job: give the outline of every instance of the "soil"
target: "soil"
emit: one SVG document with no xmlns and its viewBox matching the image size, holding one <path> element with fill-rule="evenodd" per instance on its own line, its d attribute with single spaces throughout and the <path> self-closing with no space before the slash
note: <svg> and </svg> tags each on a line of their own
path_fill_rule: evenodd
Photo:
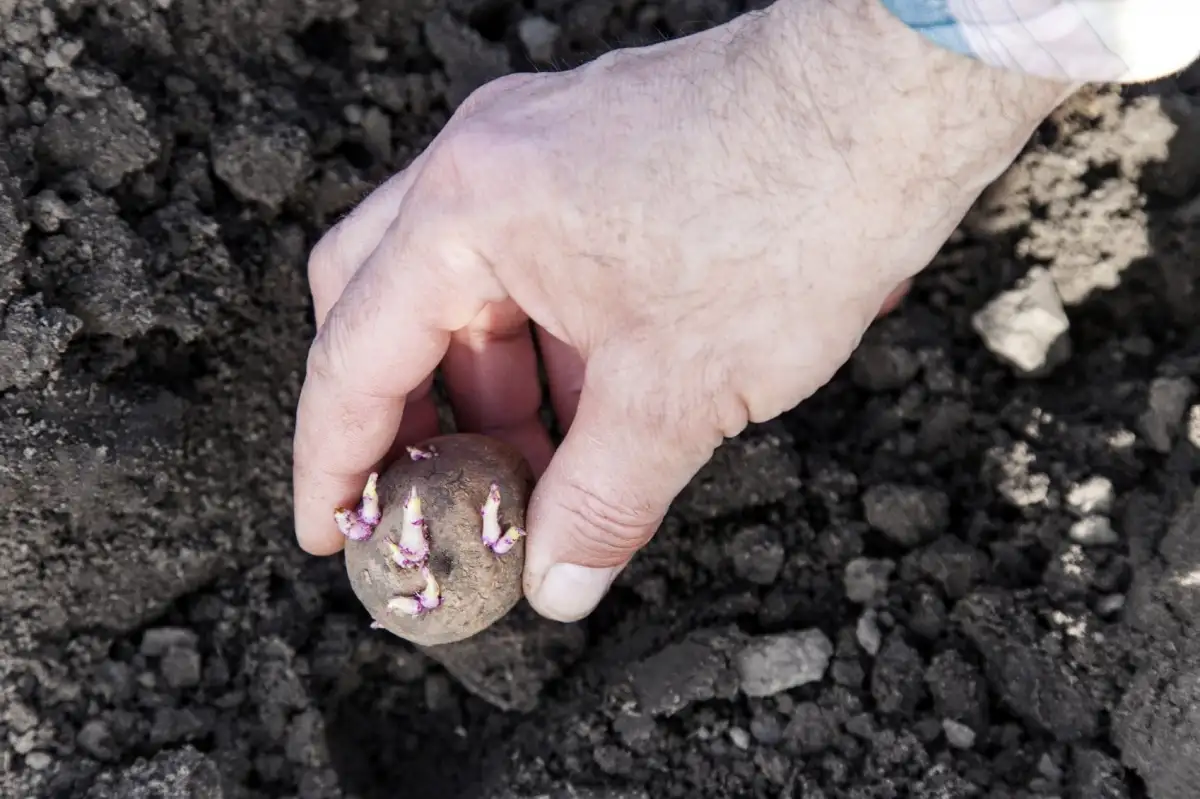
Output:
<svg viewBox="0 0 1200 799">
<path fill-rule="evenodd" d="M 1200 433 L 1197 274 L 1200 228 L 1200 75 L 1129 90 L 1088 89 L 1043 125 L 1015 166 L 985 195 L 897 313 L 877 323 L 845 372 L 804 406 L 731 442 L 678 501 L 663 530 L 592 618 L 575 626 L 541 622 L 523 606 L 505 623 L 436 659 L 368 625 L 338 558 L 311 559 L 296 548 L 290 524 L 290 437 L 311 324 L 303 267 L 320 232 L 425 145 L 471 88 L 505 72 L 572 65 L 610 47 L 687 33 L 745 10 L 716 0 L 449 1 L 315 0 L 0 0 L 0 539 L 0 795 L 18 797 L 209 799 L 738 797 L 1180 799 L 1194 795 L 1200 754 Z M 996 354 L 974 314 L 1032 274 L 1053 330 L 1038 339 L 1036 379 Z M 987 324 L 1000 325 L 1027 306 L 1002 302 Z"/>
</svg>

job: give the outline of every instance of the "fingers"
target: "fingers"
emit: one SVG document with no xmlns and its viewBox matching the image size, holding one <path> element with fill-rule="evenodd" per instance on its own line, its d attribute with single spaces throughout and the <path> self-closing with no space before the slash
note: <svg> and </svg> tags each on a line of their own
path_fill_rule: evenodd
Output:
<svg viewBox="0 0 1200 799">
<path fill-rule="evenodd" d="M 623 566 L 654 535 L 673 500 L 711 456 L 722 437 L 665 410 L 666 406 L 627 370 L 599 369 L 593 360 L 571 428 L 535 490 L 528 510 L 529 531 L 525 580 L 526 597 L 540 614 L 558 621 L 575 621 L 591 613 Z"/>
<path fill-rule="evenodd" d="M 377 247 L 398 213 L 399 208 L 420 170 L 425 157 L 423 152 L 404 170 L 394 175 L 376 189 L 348 215 L 340 221 L 324 235 L 311 252 L 308 263 L 308 279 L 313 300 L 316 328 L 320 330 L 329 312 L 356 271 Z"/>
<path fill-rule="evenodd" d="M 912 280 L 908 279 L 899 284 L 885 299 L 877 315 L 877 318 L 890 314 L 893 311 L 901 304 L 911 288 Z"/>
<path fill-rule="evenodd" d="M 442 368 L 459 430 L 493 436 L 514 446 L 521 452 L 538 475 L 549 463 L 552 451 L 550 438 L 539 417 L 541 398 L 536 355 L 527 318 L 513 302 L 507 302 L 486 307 L 469 325 L 453 334 Z"/>
<path fill-rule="evenodd" d="M 420 386 L 405 399 L 404 411 L 398 431 L 390 449 L 383 459 L 385 463 L 390 463 L 401 457 L 407 457 L 406 447 L 440 434 L 440 422 L 432 391 L 433 383 L 432 373 Z"/>
<path fill-rule="evenodd" d="M 482 265 L 466 250 L 449 250 L 419 213 L 402 213 L 348 284 L 328 316 L 310 351 L 308 371 L 299 402 L 294 449 L 295 523 L 299 546 L 314 554 L 333 554 L 344 544 L 331 515 L 336 506 L 354 504 L 370 471 L 385 458 L 401 426 L 407 400 L 431 375 L 447 350 L 451 330 L 466 325 L 488 301 L 480 296 L 481 286 L 494 286 Z"/>
<path fill-rule="evenodd" d="M 558 339 L 542 328 L 538 326 L 537 334 L 543 362 L 548 376 L 550 400 L 559 424 L 564 432 L 569 429 L 573 421 L 581 392 L 584 378 L 584 361 L 574 348 Z"/>
</svg>

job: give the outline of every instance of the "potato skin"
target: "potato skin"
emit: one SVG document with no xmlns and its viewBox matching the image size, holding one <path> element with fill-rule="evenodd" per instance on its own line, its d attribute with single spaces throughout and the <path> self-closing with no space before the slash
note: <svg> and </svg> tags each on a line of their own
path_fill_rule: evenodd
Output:
<svg viewBox="0 0 1200 799">
<path fill-rule="evenodd" d="M 489 627 L 509 612 L 522 599 L 522 574 L 525 557 L 525 537 L 503 556 L 495 555 L 482 541 L 481 511 L 493 481 L 501 488 L 500 520 L 502 529 L 514 524 L 524 528 L 527 504 L 535 482 L 531 468 L 517 451 L 501 441 L 476 434 L 457 434 L 434 437 L 417 445 L 422 449 L 435 449 L 436 457 L 415 461 L 403 456 L 379 476 L 378 487 L 383 517 L 370 540 L 346 542 L 345 557 L 348 576 L 354 593 L 375 620 L 392 633 L 417 645 L 429 646 L 461 641 Z M 425 585 L 417 570 L 402 570 L 393 564 L 386 541 L 397 536 L 402 527 L 403 505 L 414 485 L 421 500 L 431 550 L 429 565 L 442 590 L 442 605 L 417 617 L 389 611 L 386 603 L 397 594 L 414 594 Z"/>
</svg>

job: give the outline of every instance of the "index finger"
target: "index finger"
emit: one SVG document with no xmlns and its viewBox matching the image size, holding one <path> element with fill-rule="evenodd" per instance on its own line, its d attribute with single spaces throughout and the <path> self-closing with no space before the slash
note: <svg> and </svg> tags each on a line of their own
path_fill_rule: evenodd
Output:
<svg viewBox="0 0 1200 799">
<path fill-rule="evenodd" d="M 406 397 L 433 373 L 447 350 L 451 331 L 468 323 L 487 302 L 478 298 L 481 281 L 474 271 L 448 261 L 445 248 L 428 233 L 414 233 L 434 227 L 426 223 L 414 224 L 401 214 L 351 281 L 327 317 L 310 350 L 307 374 L 298 404 L 293 457 L 295 530 L 300 546 L 316 556 L 337 553 L 345 542 L 332 517 L 336 506 L 355 506 L 368 474 L 379 466 L 392 444 L 404 413 Z"/>
</svg>

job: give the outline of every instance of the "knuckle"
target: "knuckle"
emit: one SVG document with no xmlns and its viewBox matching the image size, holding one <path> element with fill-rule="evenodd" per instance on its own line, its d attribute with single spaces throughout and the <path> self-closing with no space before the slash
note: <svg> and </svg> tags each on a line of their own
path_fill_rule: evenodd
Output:
<svg viewBox="0 0 1200 799">
<path fill-rule="evenodd" d="M 318 332 L 310 346 L 306 362 L 306 374 L 309 381 L 322 384 L 345 380 L 344 369 L 345 361 L 343 348 L 341 343 L 344 339 L 343 325 L 338 315 L 332 315 L 327 322 Z"/>
<path fill-rule="evenodd" d="M 337 227 L 326 233 L 316 244 L 310 252 L 307 262 L 307 279 L 311 289 L 319 284 L 324 276 L 334 270 L 336 263 L 336 239 Z"/>
<path fill-rule="evenodd" d="M 424 207 L 431 208 L 461 203 L 467 196 L 473 183 L 472 176 L 477 181 L 480 170 L 486 166 L 486 145 L 482 141 L 487 135 L 477 130 L 476 125 L 468 124 L 456 129 L 435 145 L 436 149 L 432 150 L 414 192 L 420 194 Z"/>
<path fill-rule="evenodd" d="M 323 235 L 311 249 L 306 263 L 306 276 L 311 294 L 326 294 L 326 301 L 335 300 L 348 276 L 356 265 L 353 250 L 347 248 L 347 226 L 353 219 L 352 215 L 341 221 Z"/>
<path fill-rule="evenodd" d="M 472 91 L 460 104 L 456 110 L 455 116 L 463 117 L 475 113 L 520 87 L 536 80 L 539 76 L 528 73 L 511 73 L 491 80 Z"/>
<path fill-rule="evenodd" d="M 575 518 L 574 533 L 579 539 L 576 544 L 596 555 L 627 556 L 629 552 L 641 548 L 651 538 L 660 520 L 654 513 L 631 502 L 624 502 L 607 497 L 575 482 L 566 487 L 565 508 Z"/>
<path fill-rule="evenodd" d="M 709 425 L 720 433 L 721 438 L 734 438 L 744 432 L 751 422 L 760 423 L 774 417 L 776 413 L 771 412 L 764 414 L 763 410 L 754 408 L 751 398 L 742 392 L 730 390 L 723 390 L 715 395 L 710 411 Z"/>
</svg>

